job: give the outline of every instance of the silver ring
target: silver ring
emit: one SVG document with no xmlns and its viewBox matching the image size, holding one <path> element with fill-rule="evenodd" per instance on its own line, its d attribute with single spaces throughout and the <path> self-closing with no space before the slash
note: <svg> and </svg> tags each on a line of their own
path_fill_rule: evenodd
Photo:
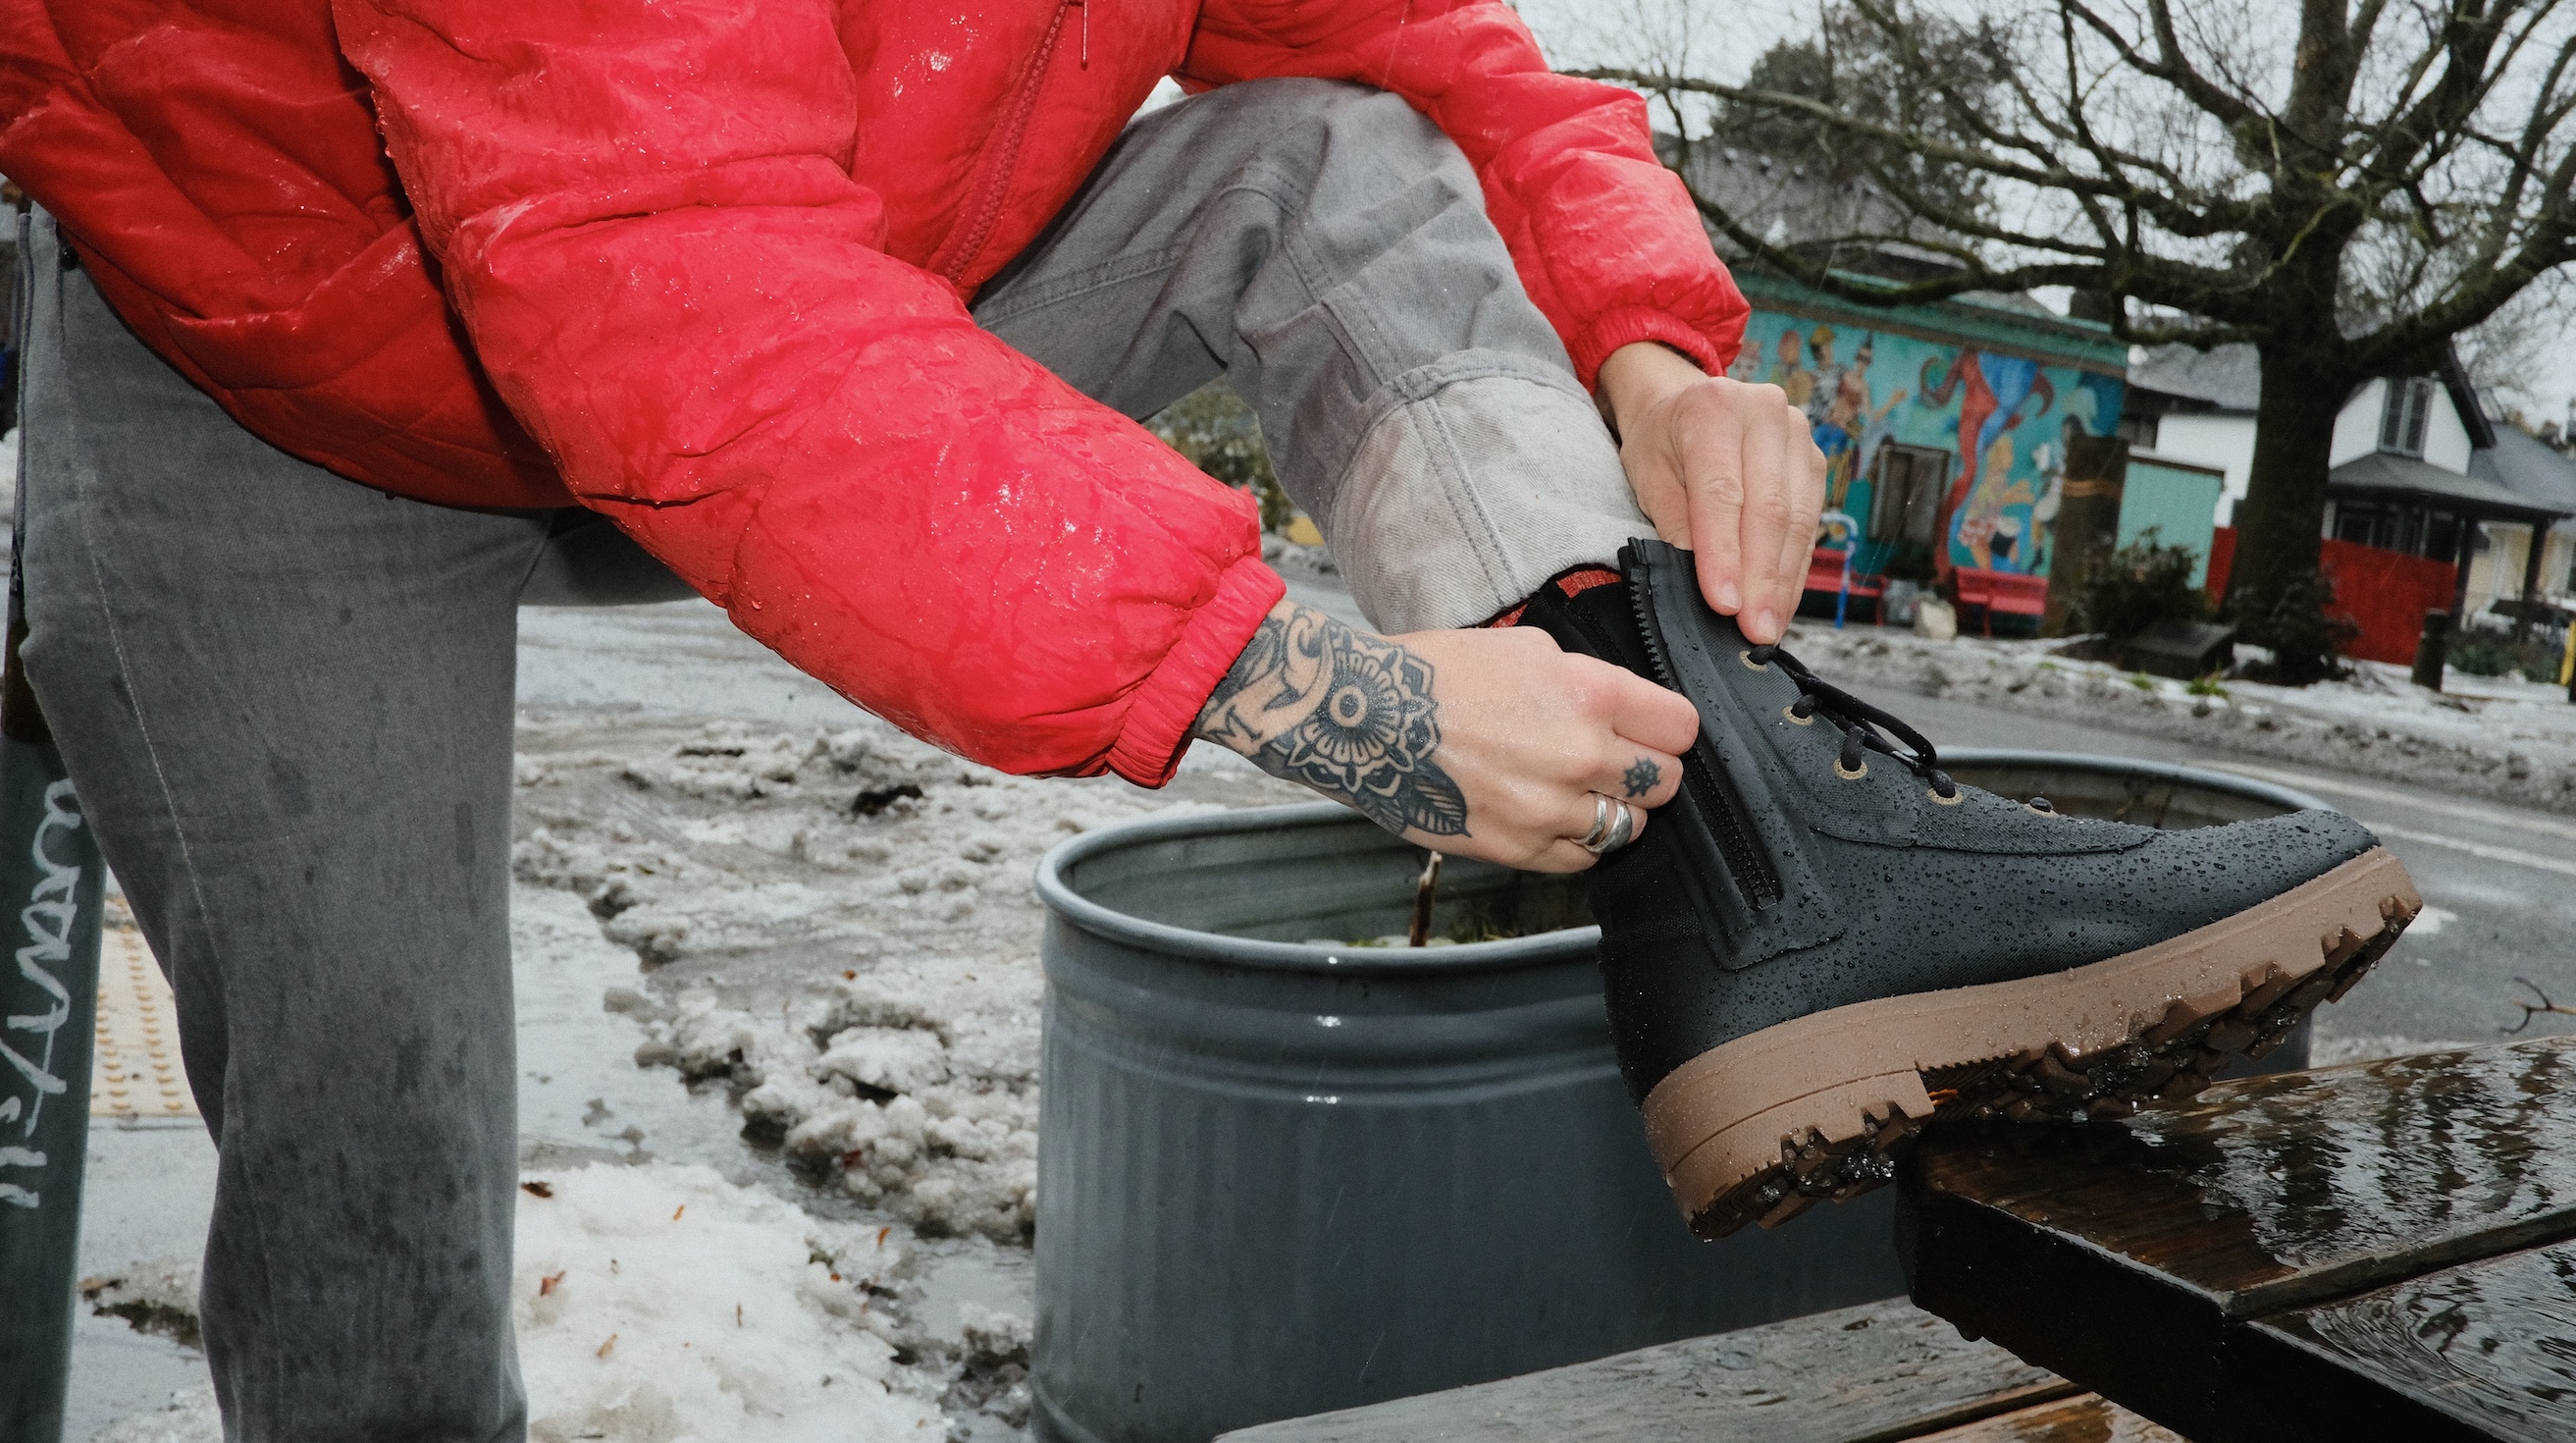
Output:
<svg viewBox="0 0 2576 1443">
<path fill-rule="evenodd" d="M 1603 849 L 1601 845 L 1615 825 L 1609 813 L 1610 801 L 1606 796 L 1596 793 L 1593 826 L 1583 837 L 1575 839 L 1577 844 L 1597 854 Z"/>
<path fill-rule="evenodd" d="M 1636 824 L 1636 810 L 1626 802 L 1612 803 L 1617 809 L 1616 817 L 1605 836 L 1601 836 L 1597 843 L 1587 837 L 1583 845 L 1596 856 L 1624 847 L 1634 839 Z"/>
</svg>

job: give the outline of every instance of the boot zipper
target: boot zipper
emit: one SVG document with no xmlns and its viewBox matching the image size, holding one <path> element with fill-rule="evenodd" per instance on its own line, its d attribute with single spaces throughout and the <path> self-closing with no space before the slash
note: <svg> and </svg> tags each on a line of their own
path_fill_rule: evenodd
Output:
<svg viewBox="0 0 2576 1443">
<path fill-rule="evenodd" d="M 969 218 L 961 241 L 948 260 L 933 267 L 933 272 L 956 284 L 987 243 L 996 225 L 1052 54 L 1061 40 L 1067 14 L 1084 0 L 1061 0 L 1016 95 L 1000 139 L 1001 149 L 965 213 Z M 1082 42 L 1087 69 L 1088 13 L 1086 5 L 1082 22 Z"/>
<path fill-rule="evenodd" d="M 1706 816 L 1724 862 L 1747 901 L 1757 908 L 1781 901 L 1786 891 L 1774 867 L 1755 841 L 1752 829 L 1731 793 L 1716 774 L 1714 743 L 1703 727 L 1703 734 L 1683 758 L 1685 783 Z M 1630 600 L 1656 681 L 1677 692 L 1681 690 L 1667 656 L 1655 616 L 1647 567 L 1637 567 L 1628 575 Z"/>
</svg>

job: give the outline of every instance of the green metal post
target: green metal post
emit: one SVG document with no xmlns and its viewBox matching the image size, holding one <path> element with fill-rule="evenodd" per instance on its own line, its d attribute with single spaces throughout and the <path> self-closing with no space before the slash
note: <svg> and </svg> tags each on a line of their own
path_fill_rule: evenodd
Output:
<svg viewBox="0 0 2576 1443">
<path fill-rule="evenodd" d="M 105 867 L 64 766 L 21 675 L 17 653 L 24 626 L 11 616 L 4 674 L 0 674 L 0 954 L 0 1123 L 0 1443 L 59 1443 L 64 1425 L 82 1186 L 86 1150 Z"/>
</svg>

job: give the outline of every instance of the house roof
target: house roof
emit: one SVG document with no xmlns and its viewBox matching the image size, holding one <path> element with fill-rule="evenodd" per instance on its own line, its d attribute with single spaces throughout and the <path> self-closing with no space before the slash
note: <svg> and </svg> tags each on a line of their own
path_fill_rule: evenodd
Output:
<svg viewBox="0 0 2576 1443">
<path fill-rule="evenodd" d="M 2250 344 L 2223 345 L 2204 351 L 2187 345 L 2175 344 L 2144 349 L 2132 359 L 2128 379 L 2132 391 L 2153 391 L 2194 405 L 2189 408 L 2253 414 L 2259 406 L 2261 370 L 2258 354 Z"/>
<path fill-rule="evenodd" d="M 2511 426 L 2493 427 L 2494 446 L 2473 451 L 2469 475 L 2497 484 L 2531 504 L 2545 506 L 2564 515 L 2576 515 L 2576 464 L 2544 443 Z"/>
<path fill-rule="evenodd" d="M 2385 452 L 2371 452 L 2332 469 L 2328 481 L 2329 494 L 2345 498 L 2378 497 L 2431 501 L 2478 519 L 2545 523 L 2576 513 L 2576 500 L 2561 506 L 2530 497 L 2490 476 L 2457 474 L 2419 459 Z"/>
</svg>

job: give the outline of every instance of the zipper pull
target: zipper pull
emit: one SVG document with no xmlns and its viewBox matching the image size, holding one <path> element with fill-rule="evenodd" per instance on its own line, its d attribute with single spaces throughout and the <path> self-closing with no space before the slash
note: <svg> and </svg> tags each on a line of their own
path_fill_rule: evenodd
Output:
<svg viewBox="0 0 2576 1443">
<path fill-rule="evenodd" d="M 1088 42 L 1088 6 L 1085 0 L 1067 0 L 1071 6 L 1081 11 L 1079 46 L 1079 68 L 1087 70 L 1089 61 Z"/>
</svg>

